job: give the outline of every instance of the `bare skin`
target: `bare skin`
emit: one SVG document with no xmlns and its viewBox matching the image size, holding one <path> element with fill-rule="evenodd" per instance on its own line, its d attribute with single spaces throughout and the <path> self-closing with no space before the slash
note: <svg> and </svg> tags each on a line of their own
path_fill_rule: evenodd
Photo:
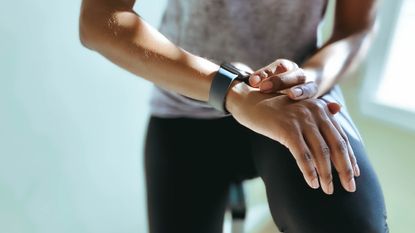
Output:
<svg viewBox="0 0 415 233">
<path fill-rule="evenodd" d="M 295 64 L 280 67 L 276 68 L 259 79 L 253 75 L 250 81 L 250 86 L 244 83 L 235 82 L 227 95 L 226 106 L 238 122 L 254 131 L 280 142 L 291 151 L 308 185 L 313 188 L 321 188 L 327 194 L 333 194 L 331 162 L 339 174 L 343 187 L 350 192 L 354 192 L 356 188 L 354 177 L 360 173 L 350 145 L 346 136 L 331 113 L 338 111 L 338 106 L 326 103 L 318 98 L 333 86 L 350 66 L 351 62 L 360 60 L 358 54 L 364 50 L 363 42 L 369 39 L 373 25 L 376 0 L 337 0 L 336 21 L 333 35 L 329 42 L 318 51 L 300 68 Z M 80 21 L 80 38 L 83 45 L 100 53 L 119 66 L 164 88 L 201 101 L 207 101 L 211 82 L 219 66 L 210 61 L 185 51 L 172 43 L 137 15 L 133 10 L 135 0 L 83 0 Z M 283 90 L 287 95 L 274 94 Z M 274 84 L 270 87 L 266 82 L 267 80 Z M 261 70 L 254 74 L 260 74 Z"/>
</svg>

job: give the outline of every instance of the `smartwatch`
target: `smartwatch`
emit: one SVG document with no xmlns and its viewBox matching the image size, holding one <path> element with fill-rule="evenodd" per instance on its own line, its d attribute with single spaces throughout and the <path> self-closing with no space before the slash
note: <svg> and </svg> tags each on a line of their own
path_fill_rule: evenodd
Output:
<svg viewBox="0 0 415 233">
<path fill-rule="evenodd" d="M 226 97 L 230 87 L 233 81 L 238 80 L 248 83 L 250 75 L 247 71 L 242 70 L 229 63 L 224 62 L 220 67 L 213 79 L 211 85 L 210 89 L 208 102 L 211 106 L 220 111 L 226 114 L 231 114 L 227 110 L 225 106 Z"/>
</svg>

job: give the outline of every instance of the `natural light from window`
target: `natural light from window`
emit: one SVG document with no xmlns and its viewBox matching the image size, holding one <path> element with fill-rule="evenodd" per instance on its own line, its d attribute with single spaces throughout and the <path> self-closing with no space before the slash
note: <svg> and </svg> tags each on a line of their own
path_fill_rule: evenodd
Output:
<svg viewBox="0 0 415 233">
<path fill-rule="evenodd" d="M 376 101 L 389 106 L 402 109 L 413 112 L 415 112 L 415 58 L 414 60 L 415 52 L 415 0 L 404 0 L 399 16 L 392 42 L 390 52 L 385 64 L 386 64 L 384 75 L 381 80 L 379 88 L 376 94 Z"/>
</svg>

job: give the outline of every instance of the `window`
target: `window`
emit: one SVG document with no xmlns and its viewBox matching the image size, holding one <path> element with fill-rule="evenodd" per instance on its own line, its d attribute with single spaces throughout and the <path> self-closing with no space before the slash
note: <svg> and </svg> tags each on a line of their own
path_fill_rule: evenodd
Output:
<svg viewBox="0 0 415 233">
<path fill-rule="evenodd" d="M 415 34 L 413 28 L 415 24 L 415 0 L 406 0 L 384 1 L 379 15 L 380 25 L 377 37 L 368 58 L 367 69 L 367 73 L 368 79 L 362 90 L 361 100 L 363 112 L 380 119 L 408 128 L 415 130 L 415 74 L 412 70 L 415 65 Z"/>
</svg>

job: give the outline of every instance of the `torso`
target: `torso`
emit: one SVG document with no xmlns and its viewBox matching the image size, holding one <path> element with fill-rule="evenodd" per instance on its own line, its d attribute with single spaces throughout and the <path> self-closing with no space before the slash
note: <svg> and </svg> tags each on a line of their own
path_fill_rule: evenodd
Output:
<svg viewBox="0 0 415 233">
<path fill-rule="evenodd" d="M 169 0 L 160 29 L 161 32 L 175 44 L 194 54 L 205 57 L 218 63 L 225 61 L 232 62 L 242 62 L 255 70 L 270 63 L 278 58 L 284 58 L 292 60 L 300 64 L 317 49 L 317 29 L 325 10 L 327 0 L 263 0 L 259 1 L 243 0 Z M 213 118 L 224 116 L 201 101 L 195 101 L 175 93 L 156 87 L 153 92 L 151 107 L 152 114 L 162 117 L 176 117 L 180 116 L 200 118 Z"/>
</svg>

